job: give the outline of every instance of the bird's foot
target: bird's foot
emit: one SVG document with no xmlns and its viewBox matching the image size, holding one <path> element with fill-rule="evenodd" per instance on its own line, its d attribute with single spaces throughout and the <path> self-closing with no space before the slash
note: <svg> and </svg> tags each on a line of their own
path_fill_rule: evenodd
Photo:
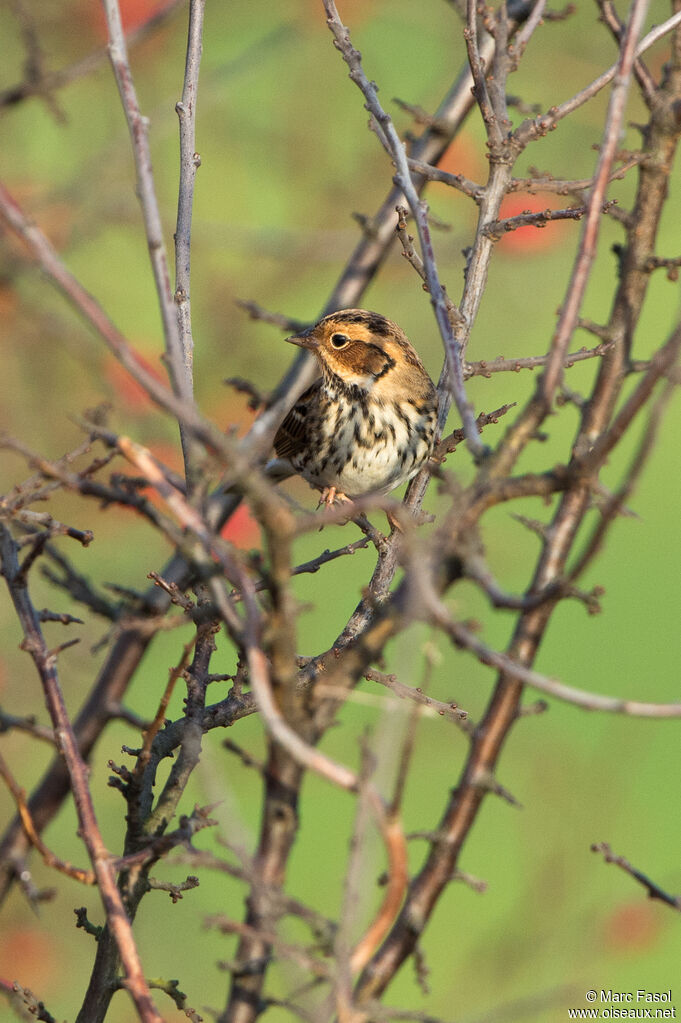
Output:
<svg viewBox="0 0 681 1023">
<path fill-rule="evenodd" d="M 324 488 L 320 496 L 318 507 L 323 506 L 330 507 L 335 503 L 352 503 L 350 498 L 342 492 L 337 490 L 334 486 Z"/>
<path fill-rule="evenodd" d="M 317 508 L 323 506 L 329 510 L 335 504 L 352 504 L 351 499 L 331 485 L 330 487 L 325 487 L 321 493 Z M 323 522 L 319 529 L 320 533 L 324 527 Z"/>
</svg>

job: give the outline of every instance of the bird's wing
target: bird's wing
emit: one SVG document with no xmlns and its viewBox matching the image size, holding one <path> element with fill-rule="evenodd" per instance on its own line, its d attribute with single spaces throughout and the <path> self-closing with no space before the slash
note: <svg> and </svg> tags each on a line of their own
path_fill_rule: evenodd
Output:
<svg viewBox="0 0 681 1023">
<path fill-rule="evenodd" d="M 309 428 L 311 411 L 317 403 L 319 390 L 322 382 L 320 378 L 300 396 L 281 424 L 274 439 L 275 452 L 279 458 L 291 458 L 309 446 Z"/>
</svg>

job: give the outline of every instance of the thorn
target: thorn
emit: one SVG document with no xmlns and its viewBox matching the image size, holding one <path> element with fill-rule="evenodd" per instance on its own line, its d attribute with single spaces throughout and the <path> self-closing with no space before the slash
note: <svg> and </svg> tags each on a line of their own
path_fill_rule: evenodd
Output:
<svg viewBox="0 0 681 1023">
<path fill-rule="evenodd" d="M 522 805 L 512 794 L 497 781 L 491 771 L 483 770 L 474 778 L 473 783 L 479 788 L 490 793 L 498 796 L 511 805 L 517 808 L 521 809 Z"/>
<path fill-rule="evenodd" d="M 459 881 L 464 883 L 474 891 L 480 894 L 484 893 L 488 887 L 488 882 L 477 878 L 470 874 L 457 869 L 452 873 L 451 878 L 452 881 Z"/>
</svg>

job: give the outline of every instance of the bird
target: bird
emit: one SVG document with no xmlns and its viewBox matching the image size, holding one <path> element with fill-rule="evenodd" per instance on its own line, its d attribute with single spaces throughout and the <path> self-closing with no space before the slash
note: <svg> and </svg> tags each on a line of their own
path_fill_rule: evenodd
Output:
<svg viewBox="0 0 681 1023">
<path fill-rule="evenodd" d="M 278 480 L 297 473 L 321 493 L 319 505 L 350 501 L 370 494 L 385 495 L 412 478 L 429 460 L 435 443 L 438 405 L 435 387 L 412 344 L 399 326 L 379 313 L 362 309 L 345 309 L 325 316 L 313 326 L 285 340 L 314 354 L 321 374 L 290 409 L 274 437 L 275 458 L 267 465 L 269 477 Z"/>
</svg>

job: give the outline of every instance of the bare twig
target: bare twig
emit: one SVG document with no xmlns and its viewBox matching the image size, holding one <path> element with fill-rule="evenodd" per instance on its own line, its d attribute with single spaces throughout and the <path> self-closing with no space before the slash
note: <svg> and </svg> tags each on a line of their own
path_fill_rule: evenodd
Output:
<svg viewBox="0 0 681 1023">
<path fill-rule="evenodd" d="M 681 717 L 681 703 L 651 703 L 604 696 L 600 694 L 572 687 L 534 671 L 514 661 L 507 655 L 495 651 L 464 626 L 449 619 L 442 605 L 431 607 L 437 624 L 447 632 L 455 644 L 474 653 L 481 663 L 489 665 L 535 689 L 587 710 L 617 713 L 636 717 L 673 718 Z"/>
<path fill-rule="evenodd" d="M 624 32 L 624 26 L 617 13 L 611 0 L 597 0 L 601 13 L 601 19 L 610 30 L 617 42 L 620 46 Z M 642 94 L 648 106 L 652 104 L 656 89 L 656 84 L 652 76 L 643 62 L 638 57 L 634 63 L 634 72 Z"/>
<path fill-rule="evenodd" d="M 64 68 L 54 71 L 47 71 L 43 69 L 38 77 L 30 77 L 7 88 L 0 91 L 0 109 L 12 106 L 32 97 L 40 97 L 46 94 L 52 94 L 75 81 L 90 74 L 107 61 L 109 56 L 106 47 L 92 52 L 85 57 Z M 160 27 L 180 8 L 185 5 L 186 0 L 170 0 L 153 13 L 140 26 L 126 34 L 126 43 L 129 49 L 135 47 Z"/>
<path fill-rule="evenodd" d="M 355 948 L 350 958 L 350 967 L 353 972 L 358 972 L 364 968 L 389 931 L 395 920 L 402 903 L 408 880 L 408 864 L 406 843 L 399 814 L 394 811 L 385 812 L 376 795 L 369 789 L 368 794 L 374 813 L 378 816 L 382 837 L 388 854 L 388 883 L 385 897 L 375 918 L 367 931 Z"/>
<path fill-rule="evenodd" d="M 399 699 L 411 701 L 419 705 L 424 709 L 436 715 L 452 721 L 465 731 L 469 731 L 468 724 L 468 712 L 460 708 L 454 703 L 446 703 L 435 699 L 427 694 L 419 687 L 412 687 L 400 682 L 394 673 L 389 675 L 371 668 L 363 674 L 368 681 L 373 681 L 391 690 Z"/>
<path fill-rule="evenodd" d="M 524 369 L 532 370 L 539 367 L 545 366 L 549 355 L 530 357 L 523 357 L 512 359 L 500 357 L 492 361 L 484 360 L 477 362 L 466 363 L 464 372 L 467 377 L 478 375 L 488 377 L 497 372 L 518 372 Z M 575 363 L 602 356 L 612 348 L 614 342 L 608 341 L 602 343 L 591 349 L 584 347 L 565 356 L 564 363 L 564 368 L 571 368 Z"/>
<path fill-rule="evenodd" d="M 48 1010 L 42 1001 L 37 998 L 31 989 L 25 988 L 15 980 L 12 984 L 0 979 L 0 990 L 9 997 L 11 1005 L 17 1013 L 21 1013 L 21 1018 L 28 1019 L 34 1018 L 45 1023 L 57 1023 L 56 1019 Z"/>
<path fill-rule="evenodd" d="M 447 184 L 471 198 L 477 202 L 481 200 L 484 190 L 482 186 L 466 178 L 462 175 L 448 172 L 419 160 L 408 158 L 409 169 L 429 180 Z"/>
<path fill-rule="evenodd" d="M 246 311 L 251 319 L 277 326 L 290 333 L 297 333 L 307 328 L 310 324 L 304 321 L 291 318 L 282 314 L 272 312 L 265 309 L 257 303 L 253 301 L 243 300 L 238 299 L 235 304 Z"/>
<path fill-rule="evenodd" d="M 191 226 L 195 175 L 200 163 L 200 157 L 196 150 L 195 126 L 199 71 L 202 52 L 202 40 L 205 0 L 190 0 L 189 27 L 182 98 L 176 105 L 180 131 L 180 174 L 175 242 L 175 299 L 179 328 L 179 342 L 181 351 L 183 384 L 178 393 L 187 398 L 193 397 L 193 350 L 194 346 L 191 323 L 190 270 Z M 195 467 L 188 460 L 187 439 L 185 438 L 185 462 L 191 478 Z"/>
<path fill-rule="evenodd" d="M 214 928 L 225 934 L 237 934 L 274 947 L 279 957 L 296 963 L 313 976 L 320 977 L 326 979 L 330 976 L 330 966 L 310 954 L 300 946 L 285 941 L 274 932 L 264 932 L 248 924 L 242 923 L 220 914 L 207 917 L 204 923 L 205 927 Z"/>
<path fill-rule="evenodd" d="M 531 177 L 526 178 L 512 179 L 509 188 L 509 192 L 522 192 L 530 194 L 549 193 L 560 195 L 580 194 L 590 189 L 593 184 L 593 177 L 572 180 L 558 179 L 547 173 L 541 173 L 535 168 L 530 168 Z M 644 158 L 642 153 L 621 155 L 624 161 L 621 166 L 613 169 L 609 175 L 608 183 L 624 178 L 631 169 L 638 167 Z"/>
<path fill-rule="evenodd" d="M 552 340 L 551 351 L 542 379 L 541 392 L 545 402 L 550 403 L 562 379 L 563 365 L 570 340 L 576 326 L 592 263 L 595 259 L 602 205 L 605 198 L 605 192 L 619 143 L 637 44 L 648 6 L 648 0 L 634 0 L 628 24 L 622 42 L 615 80 L 610 98 L 596 172 L 590 194 L 587 214 L 579 250 L 567 288 L 559 320 Z"/>
<path fill-rule="evenodd" d="M 669 258 L 657 257 L 653 256 L 648 259 L 646 263 L 646 270 L 653 270 L 661 268 L 666 269 L 667 278 L 674 283 L 678 278 L 679 268 L 681 268 L 681 257 Z"/>
<path fill-rule="evenodd" d="M 367 548 L 370 542 L 368 535 L 332 551 L 328 548 L 316 557 L 296 566 L 291 569 L 291 575 L 295 576 L 303 574 L 315 574 L 326 564 L 339 558 L 352 555 L 358 550 Z M 268 589 L 269 584 L 267 579 L 256 581 L 255 588 L 257 593 Z M 230 597 L 236 601 L 241 601 L 241 593 L 237 590 L 231 590 Z"/>
<path fill-rule="evenodd" d="M 145 730 L 143 746 L 137 758 L 134 775 L 140 780 L 150 759 L 152 745 L 155 737 L 165 721 L 165 714 L 177 680 L 182 674 L 188 665 L 190 655 L 196 640 L 194 639 L 184 647 L 181 659 L 176 666 L 169 671 L 169 677 L 155 716 L 149 727 Z"/>
<path fill-rule="evenodd" d="M 34 716 L 30 715 L 26 717 L 17 716 L 4 711 L 0 709 L 0 734 L 13 729 L 26 732 L 36 738 L 42 741 L 54 744 L 54 732 L 52 728 L 38 724 Z"/>
<path fill-rule="evenodd" d="M 118 0 L 103 0 L 109 35 L 109 53 L 130 133 L 137 175 L 137 189 L 140 200 L 163 326 L 167 361 L 174 393 L 186 402 L 192 401 L 191 351 L 187 333 L 190 329 L 188 313 L 183 322 L 184 333 L 179 329 L 178 310 L 173 297 L 161 219 L 155 187 L 148 136 L 148 121 L 141 113 L 129 63 Z M 181 188 L 178 208 L 179 252 L 178 259 L 181 265 L 181 281 L 178 285 L 188 296 L 189 278 L 188 244 L 193 176 L 188 177 L 185 162 L 193 160 L 193 144 L 191 155 L 185 150 L 193 140 L 193 118 L 188 110 L 181 134 Z M 196 1 L 192 6 L 193 36 L 190 31 L 185 89 L 193 95 L 189 103 L 193 104 L 198 75 L 202 19 L 201 15 L 202 5 Z M 187 474 L 191 460 L 190 436 L 181 421 L 180 430 Z"/>
<path fill-rule="evenodd" d="M 542 211 L 526 211 L 513 217 L 502 219 L 487 225 L 484 229 L 486 234 L 494 241 L 500 240 L 505 233 L 509 233 L 523 227 L 532 226 L 542 230 L 549 222 L 570 220 L 579 221 L 584 217 L 588 210 L 587 206 L 580 206 L 557 210 L 548 208 Z M 614 200 L 602 202 L 600 213 L 607 213 L 614 204 Z"/>
<path fill-rule="evenodd" d="M 163 881 L 150 877 L 148 881 L 149 886 L 152 890 L 156 890 L 168 892 L 174 904 L 182 898 L 182 893 L 186 891 L 191 890 L 199 886 L 199 880 L 196 876 L 190 875 L 184 881 L 179 884 Z"/>
<path fill-rule="evenodd" d="M 616 77 L 620 65 L 618 61 L 587 86 L 564 103 L 551 109 L 548 113 L 537 119 L 525 122 L 516 130 L 515 136 L 519 143 L 524 145 L 532 139 L 541 138 L 554 128 L 558 123 L 596 95 Z M 644 37 L 635 48 L 634 57 L 639 57 L 667 34 L 673 31 L 681 22 L 681 11 L 676 13 L 654 28 Z"/>
<path fill-rule="evenodd" d="M 455 450 L 458 445 L 465 439 L 464 434 L 462 429 L 457 429 L 442 439 L 436 447 L 433 456 L 433 460 L 442 460 L 445 455 Z M 495 424 L 512 409 L 517 406 L 514 402 L 500 407 L 489 413 L 480 413 L 476 420 L 477 427 L 481 431 L 487 426 L 491 424 Z"/>
<path fill-rule="evenodd" d="M 45 844 L 40 837 L 36 829 L 26 802 L 25 794 L 16 781 L 3 756 L 0 753 L 0 772 L 15 801 L 26 835 L 31 844 L 36 848 L 46 865 L 84 884 L 91 885 L 96 883 L 95 871 L 78 868 L 56 856 Z"/>
<path fill-rule="evenodd" d="M 671 895 L 640 871 L 632 866 L 625 858 L 614 854 L 608 843 L 603 842 L 592 844 L 591 851 L 602 854 L 606 863 L 614 864 L 632 877 L 647 890 L 649 898 L 661 901 L 677 911 L 681 911 L 681 897 Z"/>
<path fill-rule="evenodd" d="M 600 519 L 586 542 L 585 546 L 567 576 L 567 582 L 572 583 L 578 579 L 599 551 L 604 541 L 607 530 L 616 516 L 623 513 L 626 503 L 631 496 L 654 448 L 663 414 L 676 389 L 674 383 L 668 383 L 656 400 L 651 410 L 645 430 L 638 448 L 629 466 L 623 483 L 614 494 L 608 495 L 600 510 Z"/>
<path fill-rule="evenodd" d="M 99 888 L 101 899 L 122 960 L 126 976 L 125 984 L 134 1002 L 141 1019 L 147 1023 L 161 1023 L 161 1019 L 151 999 L 129 922 L 116 883 L 110 855 L 104 845 L 99 829 L 89 788 L 87 768 L 80 754 L 71 723 L 67 713 L 56 669 L 56 658 L 47 648 L 36 613 L 32 605 L 25 585 L 15 586 L 15 580 L 19 572 L 16 547 L 7 529 L 0 523 L 0 539 L 3 573 L 24 632 L 24 645 L 34 662 L 44 688 L 45 697 L 55 730 L 55 737 L 69 773 L 83 840 L 87 848 Z"/>
<path fill-rule="evenodd" d="M 376 120 L 385 138 L 397 170 L 397 178 L 417 225 L 428 289 L 447 357 L 451 393 L 456 403 L 466 434 L 467 443 L 475 458 L 483 457 L 484 449 L 476 429 L 473 408 L 466 395 L 462 373 L 463 349 L 453 335 L 450 314 L 437 270 L 428 221 L 427 206 L 419 197 L 413 182 L 407 160 L 406 150 L 395 129 L 391 119 L 379 102 L 376 88 L 363 71 L 360 54 L 352 45 L 348 29 L 341 21 L 333 0 L 323 0 L 329 26 L 334 36 L 334 42 L 348 66 L 351 78 L 365 97 L 367 108 Z"/>
</svg>

